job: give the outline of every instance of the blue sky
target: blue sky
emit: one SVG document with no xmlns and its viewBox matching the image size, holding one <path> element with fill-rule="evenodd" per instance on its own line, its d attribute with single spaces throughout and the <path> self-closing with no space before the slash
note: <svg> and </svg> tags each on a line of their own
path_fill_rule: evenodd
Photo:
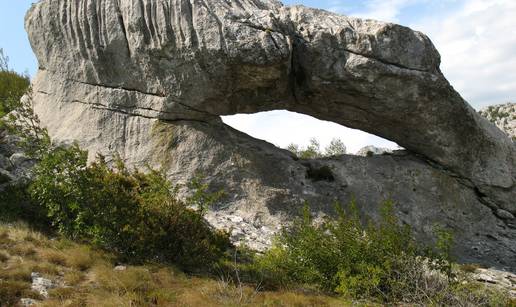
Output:
<svg viewBox="0 0 516 307">
<path fill-rule="evenodd" d="M 298 4 L 325 9 L 343 14 L 398 23 L 408 26 L 426 33 L 432 40 L 442 55 L 441 69 L 453 86 L 476 108 L 488 105 L 516 100 L 516 34 L 516 0 L 294 0 L 284 0 L 287 5 Z M 349 151 L 353 152 L 366 145 L 371 144 L 388 147 L 397 147 L 394 143 L 354 130 L 299 114 L 282 111 L 276 111 L 251 115 L 238 115 L 224 118 L 225 122 L 240 130 L 283 147 L 292 142 L 304 145 L 312 137 L 319 138 L 324 147 L 334 137 L 340 138 L 348 145 Z M 10 57 L 10 64 L 13 69 L 20 72 L 28 71 L 33 76 L 37 70 L 37 63 L 33 55 L 23 27 L 23 16 L 34 0 L 0 0 L 0 45 Z"/>
</svg>

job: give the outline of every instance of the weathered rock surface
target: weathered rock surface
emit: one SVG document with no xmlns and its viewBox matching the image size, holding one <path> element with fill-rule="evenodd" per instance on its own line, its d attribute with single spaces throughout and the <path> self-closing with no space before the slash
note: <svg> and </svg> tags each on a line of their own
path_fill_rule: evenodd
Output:
<svg viewBox="0 0 516 307">
<path fill-rule="evenodd" d="M 512 298 L 516 298 L 516 275 L 509 272 L 502 271 L 494 269 L 488 269 L 480 268 L 475 270 L 472 274 L 472 278 L 477 281 L 484 283 L 489 286 L 495 287 L 503 290 L 507 292 Z"/>
<path fill-rule="evenodd" d="M 482 109 L 479 113 L 493 123 L 510 137 L 514 140 L 516 140 L 516 103 L 508 103 L 504 104 L 496 105 L 486 107 Z"/>
<path fill-rule="evenodd" d="M 412 225 L 422 240 L 431 240 L 434 223 L 454 229 L 457 244 L 455 253 L 463 260 L 516 269 L 516 220 L 510 216 L 516 214 L 516 145 L 502 132 L 474 111 L 453 89 L 439 70 L 439 54 L 425 35 L 397 25 L 342 16 L 300 6 L 286 7 L 275 1 L 255 0 L 94 0 L 66 1 L 42 0 L 31 8 L 26 18 L 26 27 L 41 68 L 33 82 L 36 111 L 53 138 L 65 142 L 77 141 L 92 154 L 118 152 L 129 163 L 136 166 L 152 165 L 163 167 L 174 182 L 183 183 L 201 171 L 214 189 L 224 188 L 228 196 L 208 217 L 216 226 L 234 228 L 234 238 L 248 240 L 258 248 L 266 246 L 274 232 L 298 213 L 305 199 L 310 202 L 312 210 L 322 216 L 333 214 L 334 199 L 346 203 L 353 197 L 357 198 L 364 216 L 378 217 L 380 203 L 387 198 L 395 199 L 401 221 Z M 360 129 L 393 140 L 408 150 L 406 154 L 365 157 L 345 156 L 337 158 L 307 161 L 297 160 L 288 152 L 234 130 L 221 122 L 219 115 L 286 109 Z M 329 166 L 332 173 L 322 178 L 309 178 L 309 170 Z"/>
<path fill-rule="evenodd" d="M 49 294 L 48 291 L 51 289 L 56 287 L 56 284 L 51 280 L 46 278 L 42 278 L 40 274 L 36 272 L 32 272 L 31 274 L 32 282 L 31 288 L 45 298 L 48 298 Z"/>
<path fill-rule="evenodd" d="M 18 138 L 15 136 L 9 134 L 4 130 L 0 129 L 0 192 L 8 185 L 15 184 L 30 177 L 31 169 L 34 164 L 34 161 L 26 156 L 17 144 Z"/>
</svg>

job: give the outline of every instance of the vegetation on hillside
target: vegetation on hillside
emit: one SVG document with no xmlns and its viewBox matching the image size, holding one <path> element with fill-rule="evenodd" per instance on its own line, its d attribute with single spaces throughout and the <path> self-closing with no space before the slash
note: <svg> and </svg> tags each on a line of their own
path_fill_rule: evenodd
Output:
<svg viewBox="0 0 516 307">
<path fill-rule="evenodd" d="M 306 207 L 303 217 L 295 221 L 292 226 L 283 230 L 276 243 L 264 256 L 258 257 L 254 266 L 264 273 L 264 284 L 283 288 L 288 288 L 303 285 L 321 291 L 355 299 L 365 299 L 369 301 L 384 304 L 401 304 L 433 306 L 504 306 L 511 303 L 506 295 L 500 292 L 487 289 L 478 283 L 472 282 L 454 266 L 450 258 L 450 251 L 452 244 L 452 234 L 441 229 L 436 229 L 437 245 L 430 247 L 416 242 L 409 226 L 400 224 L 394 214 L 392 202 L 386 201 L 382 207 L 382 218 L 378 221 L 370 221 L 364 225 L 361 221 L 354 201 L 345 210 L 337 203 L 338 218 L 316 225 Z"/>
<path fill-rule="evenodd" d="M 29 86 L 30 82 L 28 75 L 21 75 L 9 69 L 8 58 L 0 47 L 0 118 L 12 110 L 23 95 L 26 91 Z"/>
<path fill-rule="evenodd" d="M 507 103 L 505 104 L 490 106 L 479 111 L 479 114 L 486 118 L 494 124 L 504 132 L 516 142 L 516 104 L 512 103 Z"/>
<path fill-rule="evenodd" d="M 25 224 L 8 224 L 0 223 L 0 306 L 15 306 L 23 298 L 30 298 L 42 301 L 41 306 L 196 306 L 351 306 L 351 302 L 343 299 L 322 294 L 313 294 L 287 290 L 277 291 L 258 291 L 254 285 L 233 284 L 223 277 L 197 276 L 189 275 L 172 265 L 167 265 L 157 262 L 148 262 L 144 264 L 117 266 L 119 262 L 117 254 L 73 241 L 60 236 L 55 237 L 33 230 Z M 37 292 L 31 289 L 31 272 L 38 272 L 42 277 L 55 281 L 56 287 L 49 290 L 49 298 L 45 299 Z"/>
</svg>

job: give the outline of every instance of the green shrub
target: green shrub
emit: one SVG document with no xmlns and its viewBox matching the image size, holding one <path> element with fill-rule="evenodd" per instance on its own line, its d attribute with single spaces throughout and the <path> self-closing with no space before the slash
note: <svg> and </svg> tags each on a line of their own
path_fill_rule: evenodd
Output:
<svg viewBox="0 0 516 307">
<path fill-rule="evenodd" d="M 120 160 L 112 170 L 101 156 L 92 164 L 87 166 L 87 153 L 75 145 L 69 148 L 58 147 L 43 157 L 34 170 L 34 178 L 29 188 L 30 193 L 34 200 L 45 207 L 52 222 L 59 232 L 73 239 L 87 240 L 105 248 L 118 252 L 128 261 L 137 262 L 148 260 L 157 260 L 176 263 L 187 270 L 202 267 L 208 267 L 219 259 L 230 245 L 227 234 L 215 231 L 205 222 L 201 211 L 189 209 L 187 205 L 176 198 L 176 191 L 160 172 L 151 170 L 146 174 L 138 171 L 130 172 Z M 207 196 L 202 197 L 198 196 L 195 200 L 204 208 L 203 199 L 212 199 Z"/>
<path fill-rule="evenodd" d="M 8 63 L 8 57 L 5 56 L 2 49 L 0 49 L 0 117 L 11 111 L 15 106 L 16 102 L 19 101 L 29 87 L 30 81 L 28 76 L 19 74 L 13 71 L 9 70 Z"/>
<path fill-rule="evenodd" d="M 332 139 L 329 145 L 322 152 L 319 141 L 315 138 L 311 138 L 308 146 L 304 147 L 300 147 L 299 145 L 292 143 L 288 145 L 285 149 L 293 153 L 297 158 L 304 159 L 317 159 L 322 158 L 333 157 L 342 155 L 346 154 L 347 150 L 345 145 L 343 141 L 337 138 Z"/>
<path fill-rule="evenodd" d="M 46 129 L 41 127 L 39 119 L 33 110 L 32 88 L 30 88 L 25 92 L 26 96 L 22 100 L 11 98 L 8 100 L 12 101 L 11 105 L 16 112 L 11 113 L 0 121 L 0 128 L 6 129 L 11 134 L 19 137 L 17 144 L 27 156 L 35 159 L 39 159 L 52 148 L 50 138 Z"/>
<path fill-rule="evenodd" d="M 328 221 L 320 225 L 314 225 L 311 215 L 306 208 L 302 219 L 296 220 L 291 227 L 283 231 L 274 247 L 263 256 L 257 258 L 257 268 L 264 273 L 266 284 L 284 287 L 300 284 L 312 286 L 324 291 L 337 293 L 355 298 L 374 298 L 388 302 L 403 301 L 411 293 L 416 293 L 419 289 L 416 280 L 424 279 L 426 263 L 431 262 L 440 274 L 446 278 L 447 250 L 440 253 L 432 253 L 432 258 L 427 258 L 430 254 L 417 245 L 408 226 L 400 226 L 393 212 L 393 202 L 386 202 L 383 206 L 381 219 L 376 223 L 371 222 L 363 227 L 353 202 L 347 212 L 337 205 L 339 216 L 336 221 Z"/>
</svg>

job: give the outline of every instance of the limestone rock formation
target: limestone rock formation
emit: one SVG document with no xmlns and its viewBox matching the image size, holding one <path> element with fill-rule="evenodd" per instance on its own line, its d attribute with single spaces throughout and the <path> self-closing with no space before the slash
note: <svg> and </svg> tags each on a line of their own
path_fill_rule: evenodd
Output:
<svg viewBox="0 0 516 307">
<path fill-rule="evenodd" d="M 8 133 L 0 128 L 0 192 L 8 185 L 14 184 L 30 177 L 30 172 L 35 162 L 24 154 L 23 150 L 17 145 L 18 138 Z"/>
<path fill-rule="evenodd" d="M 516 145 L 492 124 L 478 114 L 453 89 L 439 70 L 440 57 L 430 40 L 423 34 L 399 25 L 348 17 L 301 6 L 287 7 L 273 0 L 42 0 L 31 8 L 26 17 L 26 29 L 39 62 L 39 71 L 33 83 L 36 112 L 54 139 L 64 142 L 76 140 L 93 155 L 97 152 L 106 154 L 117 152 L 133 166 L 151 165 L 164 168 L 175 183 L 183 183 L 200 171 L 213 189 L 224 188 L 228 197 L 209 213 L 209 220 L 217 226 L 236 229 L 233 238 L 249 240 L 256 248 L 265 248 L 275 230 L 286 224 L 307 200 L 313 211 L 321 216 L 334 214 L 332 205 L 336 199 L 345 204 L 355 196 L 364 216 L 378 218 L 380 202 L 388 198 L 395 199 L 401 221 L 412 225 L 422 240 L 431 240 L 434 223 L 451 228 L 456 236 L 456 254 L 461 260 L 489 264 L 516 269 Z M 220 115 L 257 112 L 278 109 L 290 110 L 366 131 L 394 141 L 408 150 L 408 154 L 366 157 L 345 156 L 319 160 L 298 160 L 288 152 L 234 130 L 221 122 Z"/>
<path fill-rule="evenodd" d="M 479 113 L 493 123 L 510 137 L 514 140 L 516 140 L 516 103 L 508 103 L 504 104 L 496 105 L 486 107 L 482 109 Z"/>
</svg>

